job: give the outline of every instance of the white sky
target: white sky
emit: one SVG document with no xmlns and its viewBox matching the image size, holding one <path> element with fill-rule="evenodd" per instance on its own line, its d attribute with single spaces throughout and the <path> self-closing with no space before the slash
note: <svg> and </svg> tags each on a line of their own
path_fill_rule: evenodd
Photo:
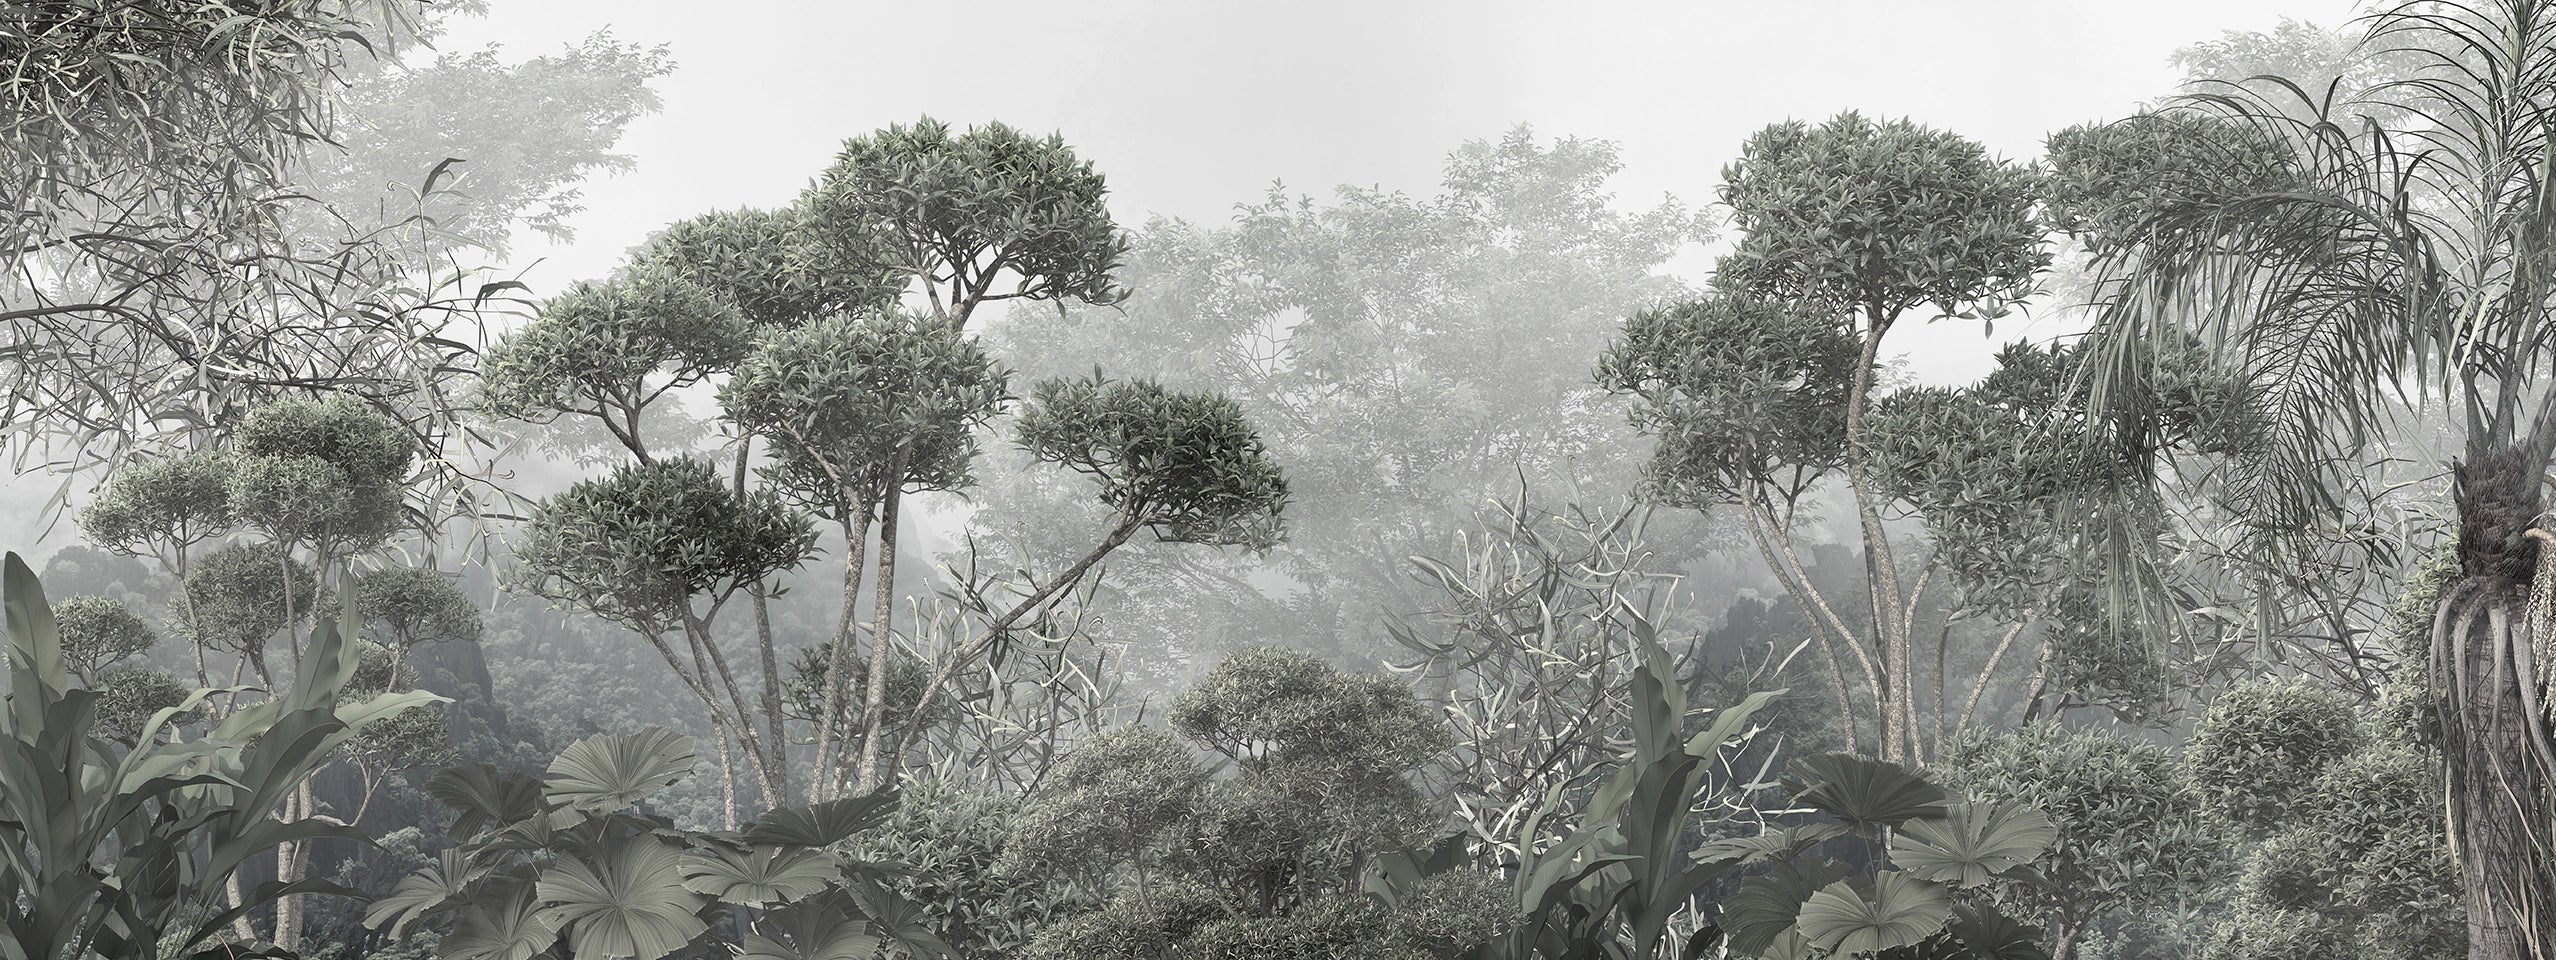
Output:
<svg viewBox="0 0 2556 960">
<path fill-rule="evenodd" d="M 623 40 L 669 45 L 678 71 L 658 82 L 666 108 L 634 124 L 622 146 L 638 170 L 590 186 L 575 245 L 526 244 L 523 253 L 548 258 L 527 277 L 543 291 L 601 273 L 652 228 L 709 209 L 788 202 L 847 137 L 926 114 L 960 125 L 997 119 L 1034 132 L 1056 130 L 1109 177 L 1122 223 L 1159 213 L 1215 223 L 1277 180 L 1320 197 L 1344 182 L 1428 194 L 1450 148 L 1528 122 L 1542 135 L 1613 139 L 1624 147 L 1617 195 L 1630 205 L 1667 193 L 1702 204 L 1745 135 L 1771 121 L 1824 118 L 1845 109 L 1910 118 L 1980 139 L 2010 158 L 2035 157 L 2046 133 L 2079 122 L 2118 117 L 2174 88 L 2170 51 L 2229 29 L 2268 29 L 2284 15 L 2332 26 L 2352 15 L 2349 0 L 2036 0 L 1578 3 L 1301 0 L 1272 5 L 1193 0 L 817 2 L 813 0 L 495 0 L 489 17 L 462 21 L 443 47 L 464 50 L 495 41 L 517 56 L 545 52 L 607 25 Z"/>
</svg>

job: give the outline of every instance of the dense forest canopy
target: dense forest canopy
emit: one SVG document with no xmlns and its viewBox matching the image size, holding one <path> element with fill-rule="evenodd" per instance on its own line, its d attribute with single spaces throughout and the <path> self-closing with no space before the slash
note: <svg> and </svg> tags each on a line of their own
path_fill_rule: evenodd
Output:
<svg viewBox="0 0 2556 960">
<path fill-rule="evenodd" d="M 1129 211 L 1116 159 L 1066 130 L 939 111 L 838 131 L 781 195 L 678 212 L 601 258 L 579 231 L 598 185 L 646 164 L 650 119 L 680 97 L 679 49 L 593 27 L 543 54 L 464 44 L 488 3 L 119 0 L 1 5 L 0 243 L 0 431 L 28 541 L 0 562 L 8 689 L 0 732 L 0 958 L 1163 958 L 2099 960 L 2556 956 L 2556 375 L 2555 7 L 2530 0 L 2384 5 L 2345 21 L 2206 35 L 2170 52 L 2181 85 L 2015 153 L 1958 128 L 1871 109 L 1759 116 L 1679 194 L 1630 202 L 1625 145 L 1521 124 L 1445 145 L 1428 189 L 1267 187 L 1216 219 Z M 555 283 L 536 264 L 550 248 L 595 269 Z"/>
</svg>

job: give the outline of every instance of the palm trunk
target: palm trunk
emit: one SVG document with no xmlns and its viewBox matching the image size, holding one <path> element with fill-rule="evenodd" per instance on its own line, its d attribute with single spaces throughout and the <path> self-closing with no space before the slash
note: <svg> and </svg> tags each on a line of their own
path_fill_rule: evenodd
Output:
<svg viewBox="0 0 2556 960">
<path fill-rule="evenodd" d="M 2556 760 L 2551 762 L 2544 705 L 2534 702 L 2544 679 L 2535 675 L 2536 638 L 2528 603 L 2544 539 L 2528 534 L 2544 505 L 2539 471 L 2520 450 L 2471 449 L 2467 460 L 2454 468 L 2461 576 L 2443 591 L 2434 615 L 2432 660 L 2447 772 L 2449 832 L 2467 908 L 2470 960 L 2543 960 L 2556 955 L 2556 855 L 2551 855 L 2549 833 L 2556 828 Z"/>
</svg>

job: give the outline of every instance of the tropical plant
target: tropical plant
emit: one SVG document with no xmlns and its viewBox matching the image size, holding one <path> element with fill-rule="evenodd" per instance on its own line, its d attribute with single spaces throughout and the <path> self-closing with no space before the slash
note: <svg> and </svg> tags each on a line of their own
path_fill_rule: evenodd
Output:
<svg viewBox="0 0 2556 960">
<path fill-rule="evenodd" d="M 291 686 L 260 702 L 236 708 L 197 738 L 176 728 L 179 718 L 216 698 L 245 691 L 200 689 L 154 712 L 128 746 L 118 746 L 98 724 L 99 693 L 68 686 L 58 627 L 34 573 L 12 552 L 0 566 L 8 630 L 9 697 L 0 724 L 0 861 L 0 916 L 6 916 L 6 951 L 14 957 L 214 957 L 236 949 L 210 942 L 253 910 L 298 893 L 361 896 L 334 883 L 307 879 L 270 882 L 229 898 L 225 890 L 247 860 L 292 842 L 331 838 L 369 844 L 369 838 L 342 822 L 311 815 L 279 820 L 274 812 L 313 772 L 355 739 L 413 709 L 427 709 L 440 698 L 420 692 L 388 693 L 351 702 L 342 696 L 355 670 L 355 608 L 344 604 L 337 622 L 316 625 Z"/>
<path fill-rule="evenodd" d="M 889 941 L 933 957 L 950 952 L 906 904 L 884 891 L 873 871 L 828 849 L 882 822 L 897 804 L 896 794 L 884 792 L 768 811 L 741 830 L 687 831 L 647 809 L 648 799 L 688 775 L 697 760 L 691 738 L 653 727 L 635 734 L 595 736 L 570 745 L 539 778 L 474 763 L 448 769 L 429 781 L 428 792 L 456 813 L 449 831 L 457 841 L 370 906 L 364 923 L 403 938 L 429 921 L 449 921 L 437 944 L 443 960 L 524 960 L 545 953 L 658 960 L 710 934 L 715 915 L 738 908 L 770 911 L 743 933 L 742 956 L 763 959 L 869 956 Z"/>
<path fill-rule="evenodd" d="M 2439 594 L 2427 661 L 2450 792 L 2448 800 L 2475 960 L 2556 957 L 2556 827 L 2556 739 L 2549 732 L 2545 561 L 2548 463 L 2556 456 L 2556 400 L 2541 388 L 2556 351 L 2544 293 L 2552 277 L 2548 163 L 2556 154 L 2556 121 L 2542 107 L 2556 87 L 2556 8 L 2540 0 L 2497 0 L 2471 4 L 2402 3 L 2370 16 L 2361 52 L 2401 54 L 2412 64 L 2380 103 L 2332 96 L 2277 77 L 2195 93 L 2170 111 L 2212 118 L 2278 148 L 2262 178 L 2222 178 L 2205 191 L 2143 195 L 2149 181 L 2113 172 L 2141 155 L 2108 152 L 2071 162 L 2077 183 L 2111 183 L 2093 206 L 2123 214 L 2098 267 L 2111 282 L 2098 317 L 2098 390 L 2161 329 L 2189 329 L 2243 363 L 2255 386 L 2264 439 L 2243 457 L 2235 484 L 2267 562 L 2288 562 L 2290 537 L 2336 515 L 2339 493 L 2390 429 L 2401 400 L 2438 400 L 2459 419 L 2461 449 L 2450 459 L 2460 576 Z"/>
</svg>

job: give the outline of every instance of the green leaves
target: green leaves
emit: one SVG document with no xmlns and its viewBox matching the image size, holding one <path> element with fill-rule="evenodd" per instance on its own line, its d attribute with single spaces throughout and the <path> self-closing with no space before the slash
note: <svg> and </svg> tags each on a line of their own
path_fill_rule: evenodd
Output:
<svg viewBox="0 0 2556 960">
<path fill-rule="evenodd" d="M 1017 442 L 1035 458 L 1082 472 L 1101 482 L 1101 501 L 1120 510 L 1126 521 L 1153 529 L 1163 540 L 1267 547 L 1283 536 L 1282 513 L 1288 501 L 1288 483 L 1236 403 L 1219 394 L 1172 391 L 1151 380 L 1108 381 L 1096 371 L 1091 378 L 1041 381 L 1017 425 Z"/>
<path fill-rule="evenodd" d="M 1845 411 L 1861 348 L 1852 333 L 1831 314 L 1745 296 L 1716 294 L 1634 314 L 1598 361 L 1597 384 L 1638 400 L 1629 412 L 1633 425 L 1658 440 L 1643 483 L 1674 505 L 1697 506 L 1736 502 L 1757 484 L 1777 483 L 1782 497 L 1800 496 L 1824 472 L 1844 462 Z"/>
<path fill-rule="evenodd" d="M 1952 804 L 1944 817 L 1912 820 L 1901 825 L 1891 842 L 1892 860 L 1913 877 L 1968 887 L 1983 885 L 1993 877 L 2045 856 L 2059 837 L 2058 827 L 2038 811 L 2014 803 L 1990 802 Z"/>
<path fill-rule="evenodd" d="M 2049 258 L 2042 248 L 2044 228 L 2034 216 L 2035 178 L 2031 170 L 1994 159 L 1975 141 L 1903 120 L 1875 123 L 1849 111 L 1817 126 L 1795 121 L 1763 127 L 1742 146 L 1742 158 L 1724 169 L 1721 196 L 1743 236 L 1735 250 L 1716 265 L 1715 286 L 1803 306 L 1874 314 L 1885 324 L 1913 305 L 1930 304 L 1944 314 L 2020 299 Z"/>
<path fill-rule="evenodd" d="M 659 727 L 629 735 L 601 735 L 581 740 L 561 752 L 549 766 L 544 791 L 550 801 L 580 811 L 602 812 L 627 808 L 688 775 L 697 758 L 692 738 Z"/>
<path fill-rule="evenodd" d="M 769 439 L 784 460 L 766 473 L 822 513 L 833 517 L 846 509 L 866 510 L 889 490 L 960 490 L 971 484 L 976 432 L 1008 402 L 1008 372 L 974 341 L 943 320 L 896 311 L 882 311 L 871 316 L 835 315 L 802 325 L 766 331 L 720 392 L 721 409 L 739 426 Z M 902 457 L 903 473 L 889 474 Z"/>
<path fill-rule="evenodd" d="M 1809 896 L 1800 908 L 1798 924 L 1804 935 L 1825 952 L 1848 957 L 1920 943 L 1944 928 L 1952 917 L 1951 895 L 1944 889 L 1901 873 L 1884 871 L 1869 877 L 1832 883 Z"/>
<path fill-rule="evenodd" d="M 1895 827 L 1919 818 L 1944 816 L 1945 791 L 1896 764 L 1842 752 L 1823 754 L 1795 761 L 1795 802 L 1820 809 L 1858 828 Z"/>
<path fill-rule="evenodd" d="M 740 496 L 706 459 L 681 458 L 620 466 L 607 478 L 584 481 L 538 504 L 518 555 L 531 588 L 545 596 L 581 604 L 601 616 L 643 630 L 679 629 L 688 603 L 698 595 L 734 589 L 747 580 L 796 566 L 811 555 L 815 534 L 808 518 L 761 492 Z"/>
<path fill-rule="evenodd" d="M 741 851 L 711 846 L 700 856 L 687 857 L 681 865 L 685 888 L 726 902 L 757 906 L 796 900 L 821 892 L 839 877 L 840 867 L 833 857 L 819 849 L 772 847 Z"/>
<path fill-rule="evenodd" d="M 607 844 L 600 856 L 565 858 L 544 873 L 535 888 L 537 897 L 565 928 L 573 955 L 652 960 L 682 948 L 707 928 L 697 914 L 707 901 L 686 891 L 680 849 L 650 836 L 636 836 Z"/>
<path fill-rule="evenodd" d="M 895 810 L 899 802 L 898 795 L 889 789 L 868 794 L 840 798 L 806 807 L 789 807 L 770 810 L 744 829 L 744 838 L 751 843 L 795 845 L 820 848 L 829 846 L 883 823 Z"/>
</svg>

